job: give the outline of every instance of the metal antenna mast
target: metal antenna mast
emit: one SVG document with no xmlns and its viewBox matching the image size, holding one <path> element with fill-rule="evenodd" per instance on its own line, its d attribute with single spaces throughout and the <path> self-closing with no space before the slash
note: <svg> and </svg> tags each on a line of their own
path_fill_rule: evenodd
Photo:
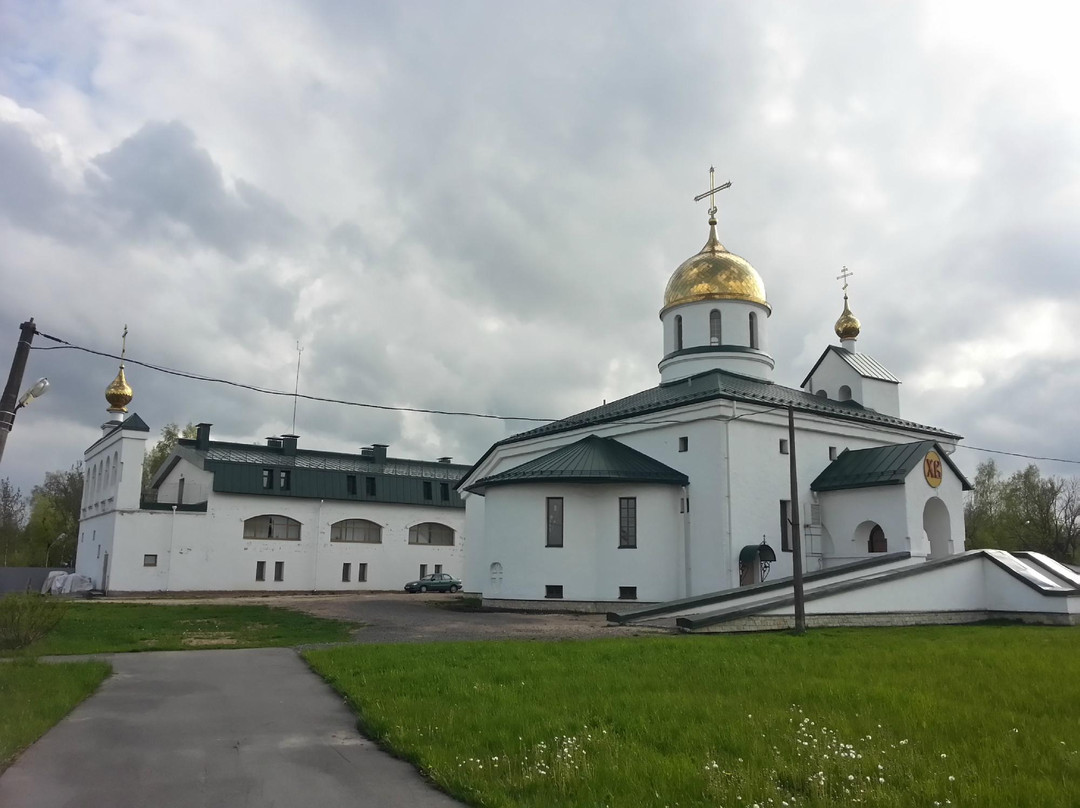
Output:
<svg viewBox="0 0 1080 808">
<path fill-rule="evenodd" d="M 298 340 L 296 344 L 297 348 L 297 362 L 296 377 L 294 389 L 294 402 L 292 420 L 291 434 L 295 434 L 296 430 L 296 418 L 298 395 L 298 390 L 301 360 L 301 356 L 304 349 Z"/>
</svg>

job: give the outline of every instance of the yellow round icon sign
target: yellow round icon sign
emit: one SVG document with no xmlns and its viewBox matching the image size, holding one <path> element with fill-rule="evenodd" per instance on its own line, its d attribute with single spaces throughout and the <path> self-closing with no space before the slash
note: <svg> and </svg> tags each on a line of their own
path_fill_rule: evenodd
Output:
<svg viewBox="0 0 1080 808">
<path fill-rule="evenodd" d="M 941 458 L 936 451 L 932 450 L 926 454 L 923 464 L 924 476 L 928 484 L 933 488 L 939 487 L 942 481 L 942 462 Z"/>
</svg>

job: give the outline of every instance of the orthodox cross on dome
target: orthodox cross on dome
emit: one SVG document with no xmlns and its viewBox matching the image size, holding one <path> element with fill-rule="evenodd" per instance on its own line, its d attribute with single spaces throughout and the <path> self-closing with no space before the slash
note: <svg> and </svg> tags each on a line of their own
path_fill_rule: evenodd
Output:
<svg viewBox="0 0 1080 808">
<path fill-rule="evenodd" d="M 847 279 L 855 274 L 845 266 L 843 266 L 841 274 L 837 276 L 836 280 L 842 280 L 843 283 L 842 288 L 845 294 L 849 284 Z"/>
<path fill-rule="evenodd" d="M 121 358 L 121 367 L 126 353 L 126 338 L 128 334 L 128 328 L 125 323 L 124 328 L 122 335 L 122 350 L 120 360 Z"/>
<path fill-rule="evenodd" d="M 730 180 L 717 188 L 714 181 L 715 171 L 714 166 L 710 166 L 709 172 L 710 178 L 710 190 L 699 195 L 694 198 L 695 202 L 702 200 L 706 197 L 710 197 L 709 220 L 709 224 L 713 225 L 717 224 L 715 218 L 717 211 L 715 204 L 715 193 L 731 187 L 732 184 Z"/>
</svg>

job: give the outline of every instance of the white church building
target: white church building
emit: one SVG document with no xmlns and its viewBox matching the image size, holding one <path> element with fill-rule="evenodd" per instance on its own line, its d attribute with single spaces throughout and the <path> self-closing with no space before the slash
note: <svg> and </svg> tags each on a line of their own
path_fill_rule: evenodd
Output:
<svg viewBox="0 0 1080 808">
<path fill-rule="evenodd" d="M 913 559 L 940 559 L 964 550 L 963 492 L 971 486 L 949 458 L 961 437 L 953 432 L 901 418 L 898 379 L 856 345 L 861 328 L 846 301 L 836 329 L 840 344 L 828 346 L 797 389 L 775 383 L 768 328 L 772 312 L 761 276 L 748 262 L 728 251 L 718 238 L 713 209 L 706 245 L 676 269 L 667 284 L 660 313 L 662 344 L 658 386 L 502 440 L 489 449 L 459 484 L 466 507 L 467 587 L 483 592 L 485 602 L 508 605 L 556 601 L 588 608 L 630 600 L 661 603 L 792 574 L 790 452 L 796 450 L 800 526 L 808 572 L 900 552 Z M 789 445 L 789 409 L 794 412 L 795 446 Z"/>
<path fill-rule="evenodd" d="M 463 548 L 464 504 L 454 487 L 468 467 L 451 463 L 449 457 L 426 461 L 388 457 L 386 444 L 375 444 L 355 454 L 300 449 L 296 434 L 270 438 L 263 445 L 210 440 L 211 424 L 200 423 L 195 439 L 182 439 L 151 482 L 152 498 L 142 497 L 141 480 L 149 427 L 137 414 L 125 415 L 133 394 L 121 370 L 106 392 L 111 419 L 102 426 L 102 436 L 84 452 L 84 488 L 75 572 L 88 577 L 94 588 L 111 594 L 217 591 L 283 592 L 400 590 L 405 582 L 442 571 L 460 579 L 464 571 Z"/>
</svg>

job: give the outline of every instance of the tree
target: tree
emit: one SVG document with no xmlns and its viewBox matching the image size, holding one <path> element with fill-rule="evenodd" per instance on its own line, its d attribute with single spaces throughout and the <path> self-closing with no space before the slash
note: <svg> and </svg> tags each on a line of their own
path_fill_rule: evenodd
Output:
<svg viewBox="0 0 1080 808">
<path fill-rule="evenodd" d="M 0 483 L 0 565 L 7 566 L 12 553 L 21 542 L 26 519 L 27 505 L 26 499 L 22 494 L 20 489 L 13 487 L 9 478 L 4 478 Z"/>
<path fill-rule="evenodd" d="M 44 482 L 32 490 L 30 501 L 30 515 L 25 528 L 20 556 L 21 563 L 29 566 L 68 565 L 73 564 L 77 544 L 83 489 L 83 477 L 80 463 L 65 471 L 50 472 L 46 473 Z"/>
<path fill-rule="evenodd" d="M 965 505 L 966 545 L 969 549 L 983 548 L 1020 549 L 1042 552 L 1062 562 L 1074 562 L 1080 549 L 1080 480 L 1042 476 L 1037 466 L 1031 465 L 1004 480 L 992 460 L 981 463 L 977 468 L 974 491 Z"/>
<path fill-rule="evenodd" d="M 181 430 L 176 423 L 165 424 L 161 432 L 161 439 L 147 451 L 143 466 L 142 479 L 142 493 L 145 498 L 150 490 L 150 484 L 154 476 L 175 448 L 179 439 L 183 438 L 187 439 L 196 437 L 197 427 L 190 422 Z"/>
</svg>

